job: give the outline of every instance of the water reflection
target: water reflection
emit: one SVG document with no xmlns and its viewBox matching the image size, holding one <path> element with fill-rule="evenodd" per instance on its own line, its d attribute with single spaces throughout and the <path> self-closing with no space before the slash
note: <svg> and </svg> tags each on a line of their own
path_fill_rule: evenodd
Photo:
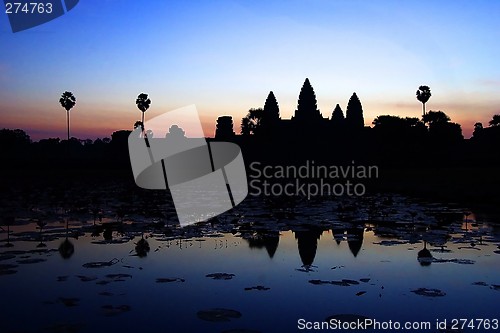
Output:
<svg viewBox="0 0 500 333">
<path fill-rule="evenodd" d="M 423 249 L 419 251 L 417 255 L 417 259 L 422 266 L 428 266 L 432 263 L 433 257 L 431 253 L 427 248 L 427 242 L 424 241 L 424 245 Z"/>
<path fill-rule="evenodd" d="M 135 249 L 137 256 L 141 258 L 146 257 L 150 250 L 150 247 L 148 241 L 144 239 L 144 235 L 142 235 L 140 240 L 136 243 Z"/>
<path fill-rule="evenodd" d="M 371 318 L 382 318 L 397 307 L 399 316 L 411 319 L 415 308 L 422 309 L 421 317 L 459 315 L 451 304 L 475 301 L 472 315 L 491 314 L 500 277 L 497 267 L 500 262 L 500 227 L 481 219 L 479 212 L 465 217 L 463 208 L 421 203 L 392 195 L 390 201 L 381 197 L 365 198 L 357 203 L 346 202 L 338 212 L 331 201 L 306 202 L 296 201 L 292 211 L 269 207 L 256 200 L 246 202 L 233 211 L 203 224 L 181 228 L 155 216 L 143 217 L 141 207 L 129 207 L 123 216 L 117 215 L 117 201 L 101 205 L 98 212 L 90 207 L 70 215 L 64 210 L 54 211 L 40 205 L 36 211 L 47 211 L 46 224 L 38 225 L 37 215 L 30 211 L 19 211 L 16 221 L 4 222 L 2 244 L 14 244 L 16 252 L 8 248 L 0 249 L 0 277 L 9 287 L 5 294 L 15 302 L 5 315 L 12 316 L 21 311 L 38 314 L 35 322 L 45 322 L 44 327 L 51 327 L 50 319 L 60 311 L 61 299 L 79 299 L 71 309 L 74 318 L 89 315 L 89 321 L 111 327 L 118 322 L 107 322 L 109 311 L 120 318 L 123 327 L 139 329 L 133 322 L 139 317 L 165 318 L 170 326 L 152 322 L 153 327 L 173 331 L 187 324 L 185 331 L 227 331 L 234 327 L 221 326 L 214 329 L 210 321 L 196 320 L 198 311 L 205 309 L 234 309 L 242 313 L 235 326 L 260 331 L 273 331 L 272 327 L 282 327 L 291 315 L 321 320 L 335 311 L 358 312 Z M 36 293 L 29 289 L 34 270 L 38 270 L 37 278 L 46 288 Z M 38 327 L 25 328 L 9 324 L 7 331 L 44 331 Z M 411 293 L 415 291 L 443 290 L 430 304 L 422 303 L 437 293 Z M 269 315 L 268 308 L 254 306 L 258 303 L 271 306 L 276 314 Z M 160 211 L 162 206 L 151 201 L 148 205 Z M 212 275 L 232 278 L 215 280 L 206 277 Z M 97 331 L 95 326 L 89 326 L 81 332 Z M 47 247 L 36 248 L 41 241 Z M 448 283 L 451 276 L 455 284 Z M 288 290 L 294 290 L 293 298 Z M 463 228 L 466 218 L 468 226 Z"/>
<path fill-rule="evenodd" d="M 58 249 L 58 250 L 60 254 L 63 259 L 69 259 L 74 253 L 74 244 L 68 239 L 69 227 L 69 222 L 67 218 L 66 221 L 66 232 L 65 239 L 60 245 Z"/>
<path fill-rule="evenodd" d="M 265 248 L 271 260 L 274 256 L 278 247 L 279 243 L 280 236 L 279 231 L 272 230 L 266 231 L 259 230 L 243 238 L 248 242 L 250 248 L 253 249 L 253 248 L 260 249 Z"/>
<path fill-rule="evenodd" d="M 297 241 L 297 245 L 300 258 L 301 258 L 302 266 L 306 271 L 312 270 L 314 260 L 316 255 L 318 241 L 323 233 L 323 230 L 313 229 L 312 230 L 302 231 L 295 231 L 295 238 Z"/>
</svg>

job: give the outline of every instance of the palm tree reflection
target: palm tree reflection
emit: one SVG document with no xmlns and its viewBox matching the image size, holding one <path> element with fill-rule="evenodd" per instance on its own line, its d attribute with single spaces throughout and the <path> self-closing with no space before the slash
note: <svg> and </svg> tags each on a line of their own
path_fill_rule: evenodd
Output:
<svg viewBox="0 0 500 333">
<path fill-rule="evenodd" d="M 60 245 L 58 249 L 58 250 L 60 254 L 63 259 L 69 259 L 74 253 L 74 246 L 71 241 L 69 241 L 68 237 L 69 227 L 68 223 L 68 219 L 66 219 L 66 232 L 65 239 Z"/>
<path fill-rule="evenodd" d="M 421 266 L 427 266 L 431 265 L 432 261 L 433 261 L 433 257 L 429 250 L 426 247 L 427 242 L 425 240 L 424 242 L 424 248 L 418 252 L 417 256 L 417 260 L 418 260 Z"/>
<path fill-rule="evenodd" d="M 14 224 L 15 220 L 14 216 L 8 215 L 3 218 L 4 225 L 8 226 L 7 227 L 7 242 L 5 245 L 5 247 L 12 247 L 15 245 L 11 243 L 10 242 L 10 226 Z"/>
<path fill-rule="evenodd" d="M 40 242 L 37 246 L 37 248 L 42 248 L 47 246 L 43 241 L 43 229 L 46 225 L 47 224 L 44 220 L 43 217 L 40 217 L 36 219 L 36 223 L 39 229 L 39 236 Z"/>
<path fill-rule="evenodd" d="M 150 251 L 150 247 L 149 244 L 145 238 L 144 240 L 144 235 L 142 235 L 140 240 L 136 243 L 135 249 L 137 256 L 141 258 L 146 257 L 149 251 Z"/>
</svg>

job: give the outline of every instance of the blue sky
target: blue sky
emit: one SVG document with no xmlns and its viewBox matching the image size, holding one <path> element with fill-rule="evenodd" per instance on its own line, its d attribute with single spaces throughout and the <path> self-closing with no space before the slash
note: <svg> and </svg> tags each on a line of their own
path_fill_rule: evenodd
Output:
<svg viewBox="0 0 500 333">
<path fill-rule="evenodd" d="M 11 32 L 6 14 L 0 14 L 0 111 L 1 127 L 25 129 L 34 138 L 65 136 L 65 113 L 58 103 L 59 95 L 66 89 L 75 93 L 78 105 L 72 110 L 72 134 L 80 138 L 109 136 L 114 130 L 128 129 L 141 117 L 134 100 L 140 92 L 149 93 L 153 103 L 145 118 L 191 104 L 197 105 L 206 135 L 213 135 L 217 115 L 232 115 L 237 126 L 250 107 L 262 107 L 269 91 L 275 91 L 283 118 L 289 118 L 294 112 L 302 83 L 307 76 L 316 91 L 319 107 L 324 117 L 329 116 L 338 102 L 344 110 L 351 93 L 356 92 L 363 103 L 366 126 L 378 115 L 421 116 L 421 104 L 415 99 L 415 92 L 420 84 L 430 85 L 433 95 L 427 105 L 427 110 L 442 110 L 462 125 L 465 135 L 469 135 L 476 120 L 486 124 L 493 114 L 500 113 L 500 22 L 500 2 L 494 1 L 278 1 L 188 1 L 82 0 L 73 10 L 49 23 L 15 34 Z"/>
</svg>

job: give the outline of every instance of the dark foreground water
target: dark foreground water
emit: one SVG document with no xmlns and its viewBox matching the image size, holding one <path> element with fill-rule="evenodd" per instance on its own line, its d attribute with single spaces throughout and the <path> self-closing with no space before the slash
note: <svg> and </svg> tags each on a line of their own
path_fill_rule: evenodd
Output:
<svg viewBox="0 0 500 333">
<path fill-rule="evenodd" d="M 417 329 L 413 332 L 440 332 L 435 321 L 446 321 L 449 330 L 457 319 L 469 319 L 462 331 L 488 331 L 482 319 L 491 321 L 490 331 L 498 327 L 500 290 L 500 227 L 495 218 L 457 206 L 421 202 L 396 195 L 376 195 L 357 199 L 274 201 L 250 198 L 235 210 L 205 224 L 181 229 L 168 224 L 168 215 L 146 216 L 140 210 L 119 204 L 119 199 L 102 200 L 99 204 L 68 208 L 58 204 L 22 205 L 14 206 L 2 225 L 0 257 L 1 332 L 131 332 L 139 330 L 157 332 L 293 332 L 318 322 L 338 323 L 335 319 L 345 321 L 368 318 L 382 322 L 408 322 L 431 323 L 431 329 Z M 7 244 L 7 223 L 11 231 Z"/>
</svg>

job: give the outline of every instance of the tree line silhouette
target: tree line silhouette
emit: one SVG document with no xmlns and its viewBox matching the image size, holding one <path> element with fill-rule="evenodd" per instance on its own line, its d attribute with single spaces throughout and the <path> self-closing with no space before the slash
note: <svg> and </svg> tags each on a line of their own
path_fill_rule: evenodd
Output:
<svg viewBox="0 0 500 333">
<path fill-rule="evenodd" d="M 374 119 L 371 126 L 364 126 L 364 118 L 362 104 L 357 94 L 353 93 L 348 102 L 345 114 L 340 105 L 336 104 L 330 118 L 323 118 L 317 107 L 317 101 L 311 82 L 306 78 L 300 92 L 294 116 L 289 119 L 281 119 L 277 98 L 272 91 L 268 94 L 263 107 L 250 109 L 246 116 L 242 118 L 240 135 L 234 134 L 232 117 L 227 115 L 219 117 L 216 124 L 215 140 L 235 141 L 241 146 L 249 160 L 282 161 L 289 163 L 306 159 L 345 163 L 354 159 L 361 162 L 392 166 L 451 165 L 487 165 L 492 159 L 485 159 L 478 154 L 500 146 L 500 115 L 494 115 L 488 128 L 484 128 L 481 123 L 476 124 L 473 136 L 470 140 L 464 139 L 460 124 L 451 121 L 450 117 L 442 111 L 426 111 L 426 105 L 432 94 L 429 86 L 421 85 L 416 92 L 416 99 L 422 103 L 422 117 L 404 117 L 389 115 L 380 115 Z"/>
<path fill-rule="evenodd" d="M 300 91 L 294 116 L 289 119 L 282 119 L 277 98 L 273 92 L 269 92 L 263 107 L 250 109 L 248 113 L 241 121 L 240 135 L 234 134 L 233 117 L 227 114 L 216 119 L 215 138 L 207 138 L 208 142 L 214 140 L 232 141 L 240 145 L 243 151 L 245 162 L 259 161 L 271 164 L 299 164 L 306 160 L 328 163 L 347 164 L 351 163 L 376 165 L 389 169 L 413 169 L 428 170 L 427 175 L 434 173 L 430 178 L 434 177 L 436 168 L 491 168 L 500 165 L 500 156 L 495 153 L 500 145 L 500 115 L 494 114 L 487 127 L 477 122 L 471 139 L 464 139 L 460 125 L 451 121 L 450 117 L 442 111 L 426 111 L 426 106 L 431 96 L 430 87 L 421 85 L 416 92 L 416 99 L 422 103 L 422 118 L 380 115 L 375 118 L 370 126 L 365 126 L 362 103 L 357 94 L 353 93 L 348 102 L 345 113 L 340 104 L 336 104 L 329 118 L 324 118 L 318 108 L 316 96 L 310 80 L 306 78 Z M 137 120 L 130 129 L 114 131 L 111 137 L 93 140 L 70 137 L 70 111 L 76 104 L 76 97 L 67 90 L 61 96 L 59 102 L 66 112 L 67 120 L 67 139 L 49 138 L 33 142 L 27 133 L 20 129 L 0 129 L 0 149 L 8 158 L 2 169 L 19 170 L 66 170 L 77 169 L 84 173 L 90 171 L 118 170 L 127 177 L 131 175 L 128 151 L 128 137 L 132 130 L 140 126 L 146 138 L 154 135 L 144 127 L 145 112 L 150 108 L 151 100 L 147 93 L 140 93 L 135 101 L 141 115 L 141 120 Z M 185 135 L 183 129 L 173 124 L 169 133 Z M 498 185 L 498 173 L 494 172 L 489 182 Z M 467 176 L 470 181 L 483 173 L 479 171 Z M 464 178 L 461 173 L 453 178 L 454 183 L 459 177 L 462 182 Z M 121 173 L 111 173 L 115 176 Z"/>
</svg>

